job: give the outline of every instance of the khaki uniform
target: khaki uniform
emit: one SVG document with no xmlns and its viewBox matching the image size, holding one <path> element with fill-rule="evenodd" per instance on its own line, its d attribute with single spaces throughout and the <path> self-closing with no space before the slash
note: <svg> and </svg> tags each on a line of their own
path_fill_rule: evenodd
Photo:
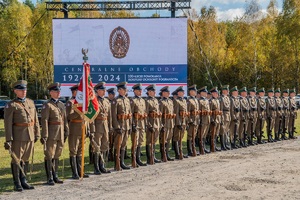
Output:
<svg viewBox="0 0 300 200">
<path fill-rule="evenodd" d="M 266 118 L 266 103 L 264 98 L 262 97 L 258 97 L 257 100 L 258 104 L 257 102 L 258 107 L 257 108 L 258 114 L 258 118 L 256 126 L 256 135 L 259 139 L 261 133 L 263 130 Z"/>
<path fill-rule="evenodd" d="M 288 128 L 289 121 L 290 111 L 290 104 L 289 97 L 282 97 L 283 109 L 282 113 L 283 115 L 283 119 L 282 126 L 283 126 L 282 128 L 284 133 L 287 132 Z"/>
<path fill-rule="evenodd" d="M 146 104 L 145 100 L 141 97 L 136 96 L 132 98 L 131 103 L 131 108 L 133 115 L 132 126 L 135 126 L 137 130 L 136 137 L 137 142 L 137 146 L 140 147 L 143 145 L 144 141 L 144 137 L 145 129 L 147 114 L 146 108 Z"/>
<path fill-rule="evenodd" d="M 189 96 L 187 99 L 187 111 L 189 114 L 187 121 L 187 122 L 189 126 L 188 132 L 188 136 L 187 139 L 190 140 L 194 140 L 196 136 L 199 123 L 200 123 L 199 110 L 199 101 L 194 97 Z"/>
<path fill-rule="evenodd" d="M 275 123 L 276 113 L 276 105 L 275 98 L 273 97 L 268 97 L 266 100 L 266 107 L 267 123 L 267 130 L 268 134 L 272 135 L 272 131 L 274 127 Z"/>
<path fill-rule="evenodd" d="M 229 137 L 229 130 L 231 118 L 230 113 L 230 106 L 231 100 L 230 102 L 230 97 L 228 96 L 221 95 L 220 100 L 220 109 L 222 112 L 222 120 L 223 124 L 220 128 L 220 134 L 223 135 L 227 135 L 225 136 Z"/>
<path fill-rule="evenodd" d="M 240 101 L 239 97 L 233 97 L 232 95 L 231 100 L 231 104 L 230 113 L 231 117 L 230 130 L 230 136 L 232 142 L 236 133 L 237 134 L 238 134 L 239 128 L 240 118 L 240 114 L 241 108 Z"/>
<path fill-rule="evenodd" d="M 289 108 L 290 112 L 289 119 L 288 132 L 290 133 L 294 133 L 295 121 L 297 118 L 297 107 L 296 103 L 295 98 L 289 98 L 290 104 L 290 110 Z"/>
<path fill-rule="evenodd" d="M 276 114 L 274 130 L 275 130 L 275 134 L 276 138 L 279 137 L 279 133 L 281 133 L 282 129 L 282 125 L 283 121 L 282 123 L 283 113 L 283 103 L 281 98 L 279 97 L 275 97 L 276 107 Z"/>
<path fill-rule="evenodd" d="M 255 129 L 258 117 L 258 107 L 257 98 L 254 96 L 248 96 L 248 100 L 250 108 L 249 113 L 249 118 L 247 131 L 249 139 L 255 133 Z"/>
<path fill-rule="evenodd" d="M 174 112 L 176 115 L 175 120 L 175 124 L 174 141 L 176 142 L 181 141 L 184 136 L 185 131 L 187 123 L 187 118 L 189 114 L 187 110 L 187 105 L 186 101 L 183 97 L 179 97 L 175 100 L 174 107 Z M 181 126 L 182 128 L 181 130 L 176 126 Z"/>
<path fill-rule="evenodd" d="M 242 139 L 246 139 L 244 134 L 244 130 L 246 133 L 247 129 L 249 120 L 249 116 L 250 106 L 248 101 L 246 97 L 240 97 L 240 107 L 241 111 L 240 113 L 240 117 L 239 132 L 239 138 Z"/>
<path fill-rule="evenodd" d="M 152 144 L 152 138 L 151 140 L 152 134 L 154 134 L 154 144 L 156 143 L 158 139 L 159 133 L 161 126 L 161 119 L 162 115 L 159 109 L 159 104 L 158 100 L 154 97 L 148 97 L 146 100 L 146 112 L 148 117 L 147 120 L 146 141 L 146 145 L 148 145 Z M 152 127 L 154 129 L 154 133 L 151 133 L 148 129 Z"/>
<path fill-rule="evenodd" d="M 167 143 L 169 143 L 171 140 L 173 136 L 174 122 L 174 120 L 176 116 L 174 113 L 174 106 L 173 101 L 169 98 L 162 98 L 159 103 L 160 107 L 159 108 L 162 114 L 162 128 L 163 126 L 165 130 L 165 134 Z"/>
<path fill-rule="evenodd" d="M 221 113 L 222 115 L 220 108 L 220 104 L 219 99 L 212 97 L 210 100 L 210 109 L 212 113 L 211 118 L 211 122 L 214 122 L 215 130 L 215 139 L 219 134 L 220 130 L 220 126 L 222 118 Z"/>
<path fill-rule="evenodd" d="M 211 122 L 210 115 L 210 106 L 209 101 L 208 99 L 204 97 L 200 97 L 199 102 L 199 109 L 201 112 L 200 119 L 200 123 L 198 132 L 200 141 L 205 141 L 207 135 L 209 130 L 210 120 Z"/>
</svg>

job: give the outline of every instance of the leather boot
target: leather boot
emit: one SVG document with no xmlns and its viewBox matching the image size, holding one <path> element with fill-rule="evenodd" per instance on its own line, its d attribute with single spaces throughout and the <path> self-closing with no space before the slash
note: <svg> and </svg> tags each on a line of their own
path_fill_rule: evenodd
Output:
<svg viewBox="0 0 300 200">
<path fill-rule="evenodd" d="M 268 134 L 268 142 L 270 143 L 274 142 L 271 134 Z"/>
<path fill-rule="evenodd" d="M 105 152 L 101 152 L 99 155 L 99 168 L 102 173 L 111 173 L 111 171 L 106 169 L 105 166 L 104 162 L 102 162 L 108 159 L 107 158 L 107 153 Z M 102 154 L 102 156 L 103 160 L 101 159 L 100 154 Z"/>
<path fill-rule="evenodd" d="M 101 171 L 99 169 L 99 161 L 100 157 L 99 153 L 95 153 L 93 154 L 94 156 L 94 160 L 93 158 L 94 162 L 94 174 L 97 175 L 101 175 Z"/>
<path fill-rule="evenodd" d="M 292 139 L 297 139 L 296 135 L 295 137 L 294 134 L 295 132 L 293 130 L 292 135 Z"/>
<path fill-rule="evenodd" d="M 146 145 L 146 154 L 147 160 L 147 164 L 150 164 L 151 155 L 150 154 L 150 145 Z"/>
<path fill-rule="evenodd" d="M 205 151 L 204 149 L 205 141 L 204 143 L 201 139 L 199 142 L 199 149 L 200 155 L 205 155 Z"/>
<path fill-rule="evenodd" d="M 154 159 L 154 163 L 161 163 L 162 161 L 157 159 L 155 155 L 155 146 L 157 145 L 153 144 L 153 153 Z"/>
<path fill-rule="evenodd" d="M 211 153 L 211 151 L 210 150 L 206 148 L 206 144 L 204 140 L 203 142 L 203 146 L 205 154 L 206 153 Z"/>
<path fill-rule="evenodd" d="M 124 159 L 128 159 L 131 158 L 127 153 L 127 147 L 126 145 L 125 150 Z"/>
<path fill-rule="evenodd" d="M 120 152 L 121 156 L 120 163 L 121 168 L 125 170 L 129 170 L 131 168 L 129 166 L 125 165 L 124 160 L 125 154 L 125 150 L 121 150 Z"/>
<path fill-rule="evenodd" d="M 72 171 L 72 179 L 79 179 L 79 177 L 77 169 L 76 158 L 75 156 L 70 156 L 70 163 Z"/>
<path fill-rule="evenodd" d="M 220 137 L 221 143 L 221 150 L 223 151 L 227 151 L 225 143 L 225 135 L 221 135 Z"/>
<path fill-rule="evenodd" d="M 114 151 L 114 156 L 115 166 L 114 167 L 116 171 L 122 171 L 122 169 L 120 165 L 120 154 L 119 156 L 120 151 L 117 151 L 115 148 Z"/>
<path fill-rule="evenodd" d="M 166 156 L 166 151 L 163 149 L 165 149 L 165 145 L 164 147 L 163 144 L 160 143 L 160 147 L 161 159 L 162 162 L 166 162 L 167 161 Z M 165 157 L 166 160 L 164 160 Z"/>
<path fill-rule="evenodd" d="M 59 159 L 54 159 L 52 160 L 53 164 L 52 166 L 54 167 L 52 169 L 53 179 L 55 183 L 61 184 L 64 182 L 58 178 L 58 173 Z"/>
<path fill-rule="evenodd" d="M 20 175 L 20 171 L 17 165 L 18 164 L 12 163 L 11 162 L 11 167 L 13 178 L 14 186 L 14 190 L 17 191 L 23 191 L 19 177 Z"/>
<path fill-rule="evenodd" d="M 215 145 L 215 151 L 221 151 L 221 148 L 217 147 L 217 136 L 214 141 Z M 221 136 L 220 138 L 220 144 L 221 142 Z"/>
<path fill-rule="evenodd" d="M 176 141 L 173 142 L 174 144 L 175 158 L 175 159 L 179 159 L 179 151 L 178 142 Z"/>
<path fill-rule="evenodd" d="M 114 162 L 114 156 L 113 149 L 109 149 L 108 161 Z"/>
<path fill-rule="evenodd" d="M 81 168 L 82 170 L 81 166 L 82 168 L 81 164 L 82 160 L 82 156 L 77 156 L 76 158 L 77 164 L 77 168 L 79 176 L 81 177 Z M 89 175 L 88 175 L 83 172 L 83 178 L 89 178 Z"/>
<path fill-rule="evenodd" d="M 52 168 L 52 160 L 45 160 L 45 167 L 47 178 L 47 184 L 49 185 L 53 185 L 55 184 L 53 179 Z"/>
<path fill-rule="evenodd" d="M 281 136 L 281 140 L 287 140 L 287 137 L 286 137 L 284 132 L 282 132 Z"/>
<path fill-rule="evenodd" d="M 94 154 L 96 153 L 93 153 L 92 144 L 89 144 L 89 164 L 93 164 L 94 163 L 94 159 L 95 155 Z"/>
<path fill-rule="evenodd" d="M 141 159 L 141 147 L 138 146 L 137 148 L 136 155 L 136 163 L 140 166 L 147 166 L 147 164 L 142 162 Z"/>
<path fill-rule="evenodd" d="M 199 141 L 200 142 L 198 135 L 195 137 L 195 147 L 199 147 L 199 143 L 200 145 Z"/>
<path fill-rule="evenodd" d="M 29 162 L 24 162 L 26 163 L 21 162 L 20 164 L 23 169 L 23 170 L 25 174 L 25 176 L 21 171 L 20 169 L 20 177 L 21 185 L 23 189 L 34 189 L 34 187 L 27 183 L 26 177 L 29 166 Z"/>
<path fill-rule="evenodd" d="M 252 145 L 254 145 L 253 140 L 253 138 L 251 134 L 248 139 L 248 145 L 254 146 Z"/>
<path fill-rule="evenodd" d="M 278 132 L 276 133 L 275 134 L 274 142 L 281 141 L 279 137 L 279 133 Z"/>
<path fill-rule="evenodd" d="M 245 148 L 246 147 L 244 143 L 244 140 L 241 139 L 240 142 L 240 147 L 243 148 L 241 147 Z"/>
<path fill-rule="evenodd" d="M 188 156 L 192 156 L 192 151 L 191 140 L 187 140 L 187 146 Z"/>
<path fill-rule="evenodd" d="M 171 158 L 169 154 L 169 144 L 168 141 L 165 145 L 166 155 L 168 161 L 174 161 L 174 158 Z"/>
</svg>

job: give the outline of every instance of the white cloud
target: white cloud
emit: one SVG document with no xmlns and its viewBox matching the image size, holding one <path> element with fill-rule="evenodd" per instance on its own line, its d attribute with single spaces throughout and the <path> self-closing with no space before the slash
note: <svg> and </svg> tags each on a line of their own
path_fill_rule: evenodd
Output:
<svg viewBox="0 0 300 200">
<path fill-rule="evenodd" d="M 238 17 L 242 17 L 245 12 L 245 9 L 243 8 L 230 9 L 226 10 L 223 11 L 218 8 L 216 8 L 217 10 L 217 17 L 219 21 L 233 20 Z"/>
</svg>

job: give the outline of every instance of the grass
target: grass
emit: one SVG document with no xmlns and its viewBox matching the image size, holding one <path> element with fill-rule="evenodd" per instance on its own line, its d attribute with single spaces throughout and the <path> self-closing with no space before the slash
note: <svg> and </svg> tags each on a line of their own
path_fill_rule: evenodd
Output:
<svg viewBox="0 0 300 200">
<path fill-rule="evenodd" d="M 9 192 L 13 191 L 13 184 L 10 166 L 11 159 L 8 152 L 4 149 L 3 145 L 5 141 L 4 126 L 4 122 L 2 118 L 0 121 L 0 161 L 1 159 L 0 166 L 0 194 L 4 192 Z M 38 142 L 35 144 L 34 155 L 34 161 L 33 172 L 31 178 L 30 183 L 34 185 L 38 185 L 45 184 L 46 180 L 46 176 L 44 168 L 44 159 L 43 148 L 42 143 Z M 60 161 L 59 176 L 63 178 L 63 179 L 67 179 L 71 177 L 71 170 L 69 162 L 68 144 L 66 142 Z M 87 140 L 85 147 L 85 172 L 93 174 L 93 165 L 89 164 L 88 147 L 89 141 Z M 300 135 L 300 117 L 297 118 L 295 125 L 299 133 L 296 135 Z M 143 147 L 141 152 L 145 155 L 141 157 L 144 162 L 146 160 L 145 151 L 145 147 Z M 128 146 L 128 155 L 130 155 L 131 140 L 129 138 L 127 148 Z M 114 164 L 112 161 L 106 164 L 108 168 L 113 168 Z M 126 159 L 125 161 L 129 166 L 131 163 L 131 159 Z M 187 143 L 183 142 L 184 151 L 186 154 L 186 144 Z M 160 145 L 156 145 L 156 152 L 158 152 L 159 146 Z M 171 156 L 174 156 L 173 150 L 170 153 Z M 160 154 L 157 153 L 157 158 L 160 158 Z M 186 133 L 183 141 L 186 141 Z M 64 170 L 62 169 L 64 164 Z M 61 173 L 64 171 L 64 174 Z M 31 158 L 30 161 L 31 164 Z"/>
</svg>

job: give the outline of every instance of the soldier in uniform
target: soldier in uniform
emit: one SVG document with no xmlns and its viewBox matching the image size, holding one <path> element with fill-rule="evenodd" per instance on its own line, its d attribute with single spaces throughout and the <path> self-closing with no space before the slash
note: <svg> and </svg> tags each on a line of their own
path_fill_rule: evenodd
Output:
<svg viewBox="0 0 300 200">
<path fill-rule="evenodd" d="M 160 163 L 161 161 L 155 158 L 155 144 L 156 143 L 158 139 L 161 126 L 161 117 L 162 115 L 159 109 L 159 105 L 158 101 L 155 97 L 156 89 L 156 87 L 153 83 L 145 88 L 146 89 L 148 94 L 148 98 L 146 100 L 146 112 L 148 117 L 146 125 L 147 126 L 146 133 L 146 146 L 147 164 Z"/>
<path fill-rule="evenodd" d="M 210 122 L 210 115 L 211 113 L 210 108 L 209 99 L 205 98 L 207 97 L 207 86 L 204 86 L 198 90 L 198 93 L 200 93 L 199 104 L 199 109 L 201 114 L 200 117 L 200 123 L 198 128 L 199 146 L 200 154 L 203 155 L 206 153 L 210 153 L 211 152 L 207 149 L 206 148 L 205 142 L 207 134 L 208 134 Z"/>
<path fill-rule="evenodd" d="M 109 133 L 109 152 L 108 161 L 114 161 L 114 153 L 113 155 L 114 149 L 114 130 L 112 129 Z M 109 88 L 111 89 L 107 89 L 108 97 L 109 102 L 112 103 L 115 99 L 115 88 Z"/>
<path fill-rule="evenodd" d="M 272 136 L 272 132 L 274 128 L 276 115 L 276 103 L 274 97 L 274 88 L 272 88 L 267 91 L 268 95 L 268 96 L 266 100 L 266 108 L 267 122 L 267 126 L 268 142 L 277 142 L 275 141 L 274 141 Z"/>
<path fill-rule="evenodd" d="M 294 136 L 295 130 L 295 121 L 297 118 L 297 107 L 295 99 L 296 92 L 295 89 L 291 89 L 290 92 L 290 109 L 289 124 L 288 128 L 289 138 L 292 139 L 296 139 L 298 138 Z"/>
<path fill-rule="evenodd" d="M 197 91 L 196 85 L 193 85 L 189 87 L 188 86 L 189 96 L 187 99 L 187 111 L 189 114 L 187 121 L 188 123 L 188 131 L 187 144 L 188 156 L 193 156 L 194 158 L 197 154 L 196 148 L 195 145 L 195 138 L 197 133 L 199 122 L 200 124 L 199 117 L 199 102 L 197 98 L 196 99 Z"/>
<path fill-rule="evenodd" d="M 266 89 L 262 88 L 258 90 L 257 91 L 258 95 L 257 100 L 257 104 L 258 118 L 256 126 L 256 132 L 257 142 L 258 144 L 262 144 L 266 143 L 262 140 L 263 134 L 263 128 L 265 123 L 266 117 L 266 103 L 264 98 L 265 94 L 265 90 Z"/>
<path fill-rule="evenodd" d="M 146 120 L 147 116 L 146 109 L 146 104 L 145 100 L 141 97 L 142 93 L 142 84 L 137 84 L 132 87 L 132 88 L 135 95 L 131 100 L 131 109 L 133 114 L 132 125 L 132 131 L 131 136 L 132 144 L 131 153 L 132 163 L 132 167 L 135 168 L 137 163 L 138 165 L 139 166 L 147 166 L 147 164 L 143 163 L 140 158 L 141 154 L 141 148 L 144 142 L 144 137 Z"/>
<path fill-rule="evenodd" d="M 282 133 L 282 128 L 283 110 L 283 103 L 281 97 L 281 93 L 280 88 L 279 88 L 275 90 L 275 99 L 276 115 L 274 129 L 275 133 L 275 137 L 274 141 L 281 141 L 280 136 Z"/>
<path fill-rule="evenodd" d="M 34 189 L 34 187 L 27 183 L 26 176 L 29 166 L 29 161 L 30 155 L 33 151 L 34 147 L 34 143 L 39 139 L 40 135 L 40 131 L 37 113 L 34 103 L 30 98 L 26 98 L 27 90 L 27 81 L 23 80 L 19 80 L 13 84 L 14 92 L 16 95 L 15 99 L 7 103 L 4 110 L 4 122 L 6 142 L 4 144 L 5 149 L 12 151 L 15 155 L 18 160 L 12 159 L 11 164 L 11 168 L 13 177 L 14 185 L 14 190 L 18 191 L 22 191 L 24 189 Z"/>
<path fill-rule="evenodd" d="M 72 96 L 70 100 L 66 103 L 66 116 L 69 123 L 69 132 L 68 143 L 69 145 L 70 163 L 72 171 L 72 178 L 75 179 L 79 179 L 81 172 L 82 149 L 82 129 L 83 117 L 79 114 L 73 109 L 74 101 L 75 100 L 78 88 L 78 85 L 73 85 L 75 86 L 70 87 L 71 93 L 72 91 Z M 82 176 L 86 178 L 89 177 L 86 173 Z"/>
<path fill-rule="evenodd" d="M 42 137 L 41 142 L 44 146 L 45 163 L 45 167 L 47 176 L 47 185 L 54 185 L 54 183 L 63 183 L 63 181 L 58 178 L 58 174 L 59 158 L 61 156 L 64 144 L 69 134 L 69 129 L 66 114 L 65 107 L 63 103 L 58 100 L 60 96 L 60 83 L 56 83 L 50 84 L 47 88 L 49 91 L 51 99 L 44 103 L 41 113 Z"/>
<path fill-rule="evenodd" d="M 187 110 L 187 105 L 186 101 L 184 97 L 184 90 L 182 86 L 181 86 L 176 89 L 178 94 L 178 98 L 175 100 L 174 105 L 174 113 L 176 114 L 175 123 L 174 141 L 175 145 L 174 144 L 175 152 L 175 158 L 178 159 L 182 160 L 184 157 L 187 158 L 187 156 L 183 156 L 182 145 L 182 139 L 183 139 L 187 123 L 187 118 L 189 115 L 188 111 Z"/>
<path fill-rule="evenodd" d="M 236 143 L 237 139 L 238 129 L 239 131 L 240 117 L 240 113 L 241 109 L 240 100 L 238 94 L 238 92 L 237 85 L 230 90 L 231 92 L 231 105 L 230 112 L 231 118 L 230 129 L 231 147 L 231 148 L 235 149 L 239 147 Z"/>
<path fill-rule="evenodd" d="M 164 132 L 164 135 L 162 136 L 166 137 L 161 139 L 165 141 L 165 152 L 163 151 L 163 147 L 161 147 L 161 158 L 163 161 L 163 159 L 165 155 L 163 154 L 166 154 L 167 161 L 174 161 L 174 159 L 169 156 L 169 145 L 173 137 L 174 121 L 176 115 L 174 113 L 174 106 L 173 102 L 169 97 L 170 93 L 169 88 L 169 86 L 164 86 L 166 87 L 161 88 L 162 96 L 162 98 L 159 103 L 160 107 L 160 110 L 162 114 L 162 128 L 161 132 Z M 163 141 L 162 144 L 163 146 Z"/>
<path fill-rule="evenodd" d="M 105 168 L 105 161 L 107 160 L 109 148 L 109 134 L 112 130 L 111 106 L 109 99 L 104 98 L 106 90 L 105 86 L 106 82 L 100 82 L 94 87 L 97 93 L 97 98 L 99 106 L 99 110 L 100 110 L 97 116 L 94 121 L 95 131 L 94 140 L 96 144 L 97 148 L 94 148 L 94 155 L 95 153 L 94 162 L 94 170 L 95 174 L 107 173 L 111 173 L 110 171 Z"/>
<path fill-rule="evenodd" d="M 289 89 L 285 89 L 284 91 L 283 89 L 282 104 L 283 102 L 282 121 L 282 134 L 281 132 L 282 136 L 281 139 L 283 140 L 287 140 L 287 137 L 284 135 L 287 133 L 289 120 L 290 110 L 289 92 Z"/>
<path fill-rule="evenodd" d="M 253 139 L 255 134 L 255 129 L 257 121 L 258 115 L 257 109 L 258 109 L 256 94 L 256 87 L 255 87 L 248 89 L 249 93 L 248 100 L 250 108 L 249 113 L 249 120 L 247 129 L 248 137 L 248 145 L 254 145 Z"/>
<path fill-rule="evenodd" d="M 116 85 L 118 90 L 119 95 L 116 99 L 112 101 L 111 108 L 112 126 L 114 130 L 114 149 L 115 147 L 114 153 L 115 167 L 116 171 L 120 171 L 122 169 L 121 168 L 126 170 L 130 169 L 130 167 L 126 165 L 125 166 L 124 160 L 126 144 L 128 139 L 128 135 L 132 127 L 132 114 L 130 104 L 130 100 L 125 96 L 127 91 L 127 82 L 122 82 Z"/>
<path fill-rule="evenodd" d="M 244 87 L 239 90 L 240 94 L 240 105 L 241 113 L 240 117 L 241 117 L 239 128 L 239 132 L 240 146 L 243 147 L 247 147 L 246 141 L 247 133 L 247 129 L 249 120 L 249 116 L 250 106 L 247 98 L 247 89 L 248 88 Z"/>
<path fill-rule="evenodd" d="M 222 118 L 221 122 L 222 122 L 220 129 L 221 139 L 221 150 L 230 150 L 230 147 L 226 145 L 231 143 L 230 142 L 229 138 L 230 138 L 229 134 L 229 130 L 231 118 L 230 113 L 230 103 L 231 103 L 229 95 L 228 96 L 229 90 L 229 85 L 226 85 L 222 86 L 222 94 L 219 99 L 220 99 L 220 109 L 222 112 Z"/>
</svg>

